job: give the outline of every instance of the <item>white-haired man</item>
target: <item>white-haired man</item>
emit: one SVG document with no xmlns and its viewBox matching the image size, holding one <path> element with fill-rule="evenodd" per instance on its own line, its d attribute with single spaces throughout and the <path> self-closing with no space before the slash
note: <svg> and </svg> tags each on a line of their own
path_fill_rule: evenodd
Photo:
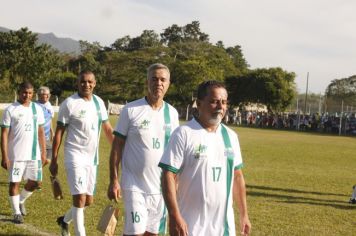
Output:
<svg viewBox="0 0 356 236">
<path fill-rule="evenodd" d="M 108 198 L 117 200 L 121 195 L 121 188 L 123 193 L 125 212 L 124 235 L 153 235 L 164 234 L 166 226 L 166 214 L 163 197 L 161 193 L 160 182 L 161 171 L 158 164 L 172 132 L 179 125 L 178 114 L 175 108 L 174 108 L 163 100 L 170 84 L 170 73 L 168 67 L 162 64 L 153 64 L 148 68 L 147 75 L 147 95 L 143 98 L 137 100 L 127 104 L 122 111 L 114 132 L 115 137 L 113 143 L 110 158 L 110 183 L 108 191 Z M 118 180 L 118 170 L 121 163 L 121 187 Z"/>
</svg>

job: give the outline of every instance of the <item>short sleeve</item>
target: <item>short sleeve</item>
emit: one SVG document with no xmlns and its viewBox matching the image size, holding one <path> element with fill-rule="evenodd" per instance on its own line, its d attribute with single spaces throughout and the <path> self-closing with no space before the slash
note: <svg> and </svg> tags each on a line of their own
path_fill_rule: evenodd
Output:
<svg viewBox="0 0 356 236">
<path fill-rule="evenodd" d="M 186 143 L 185 139 L 186 135 L 184 135 L 183 129 L 179 128 L 178 127 L 173 133 L 170 139 L 169 144 L 165 150 L 159 164 L 159 167 L 166 170 L 170 171 L 177 174 L 182 166 L 184 159 L 184 151 L 186 146 L 185 143 Z"/>
<path fill-rule="evenodd" d="M 44 125 L 45 121 L 43 110 L 41 106 L 37 104 L 35 104 L 36 109 L 37 113 L 37 121 L 40 126 L 43 125 Z"/>
<path fill-rule="evenodd" d="M 172 107 L 171 113 L 172 117 L 171 122 L 172 131 L 174 131 L 178 126 L 179 128 L 179 118 L 178 113 L 176 109 Z"/>
<path fill-rule="evenodd" d="M 6 110 L 4 111 L 2 116 L 1 127 L 5 128 L 9 128 L 11 125 L 11 115 L 9 110 L 8 109 L 4 109 Z"/>
<path fill-rule="evenodd" d="M 104 103 L 102 99 L 98 100 L 100 101 L 100 110 L 102 118 L 102 121 L 107 121 L 108 119 L 108 113 Z"/>
<path fill-rule="evenodd" d="M 70 112 L 69 114 L 68 103 L 66 99 L 60 106 L 58 114 L 57 125 L 63 126 L 67 126 L 69 124 Z"/>
<path fill-rule="evenodd" d="M 232 133 L 230 136 L 232 140 L 232 146 L 234 153 L 234 168 L 235 170 L 240 169 L 243 167 L 243 163 L 241 151 L 239 142 L 238 137 L 236 134 L 237 133 Z"/>
<path fill-rule="evenodd" d="M 120 113 L 117 123 L 114 130 L 114 135 L 124 137 L 122 138 L 126 138 L 126 137 L 128 133 L 130 121 L 129 119 L 128 108 L 129 107 L 125 106 Z"/>
</svg>

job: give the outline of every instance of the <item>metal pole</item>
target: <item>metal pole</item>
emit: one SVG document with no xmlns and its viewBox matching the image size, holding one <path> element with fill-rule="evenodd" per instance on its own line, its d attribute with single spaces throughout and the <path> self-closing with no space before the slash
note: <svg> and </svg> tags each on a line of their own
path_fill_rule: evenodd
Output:
<svg viewBox="0 0 356 236">
<path fill-rule="evenodd" d="M 190 105 L 188 104 L 186 112 L 186 121 L 188 121 L 189 117 L 189 109 Z"/>
<path fill-rule="evenodd" d="M 308 86 L 309 72 L 307 72 L 307 79 L 306 88 L 305 99 L 304 110 L 304 114 L 306 114 L 307 108 L 307 100 L 308 90 Z"/>
<path fill-rule="evenodd" d="M 299 132 L 300 122 L 300 117 L 299 102 L 299 97 L 297 100 L 297 126 L 296 128 Z"/>
<path fill-rule="evenodd" d="M 321 100 L 322 96 L 320 92 L 319 105 L 319 107 L 318 112 L 320 116 L 321 113 Z"/>
<path fill-rule="evenodd" d="M 342 99 L 342 104 L 340 117 L 339 130 L 339 137 L 341 134 L 342 123 L 343 111 L 343 101 Z"/>
</svg>

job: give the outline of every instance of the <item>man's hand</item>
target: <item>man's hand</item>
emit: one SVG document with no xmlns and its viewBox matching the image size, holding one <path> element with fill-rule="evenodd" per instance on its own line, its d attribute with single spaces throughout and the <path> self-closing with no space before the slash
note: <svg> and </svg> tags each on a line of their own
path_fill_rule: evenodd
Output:
<svg viewBox="0 0 356 236">
<path fill-rule="evenodd" d="M 109 185 L 107 195 L 110 200 L 115 200 L 117 203 L 120 197 L 121 199 L 121 188 L 119 183 L 118 180 L 114 180 L 116 181 L 111 181 Z"/>
<path fill-rule="evenodd" d="M 4 158 L 3 156 L 1 163 L 1 165 L 5 170 L 9 170 L 8 169 L 10 166 L 10 162 L 8 158 Z"/>
<path fill-rule="evenodd" d="M 42 159 L 42 167 L 43 167 L 49 163 L 48 159 L 44 159 L 43 161 Z"/>
<path fill-rule="evenodd" d="M 188 234 L 188 227 L 184 219 L 179 215 L 174 217 L 172 216 L 169 217 L 169 234 L 172 236 L 187 236 Z"/>
<path fill-rule="evenodd" d="M 241 219 L 240 222 L 241 235 L 245 236 L 250 235 L 251 231 L 251 224 L 248 217 L 245 217 Z"/>
</svg>

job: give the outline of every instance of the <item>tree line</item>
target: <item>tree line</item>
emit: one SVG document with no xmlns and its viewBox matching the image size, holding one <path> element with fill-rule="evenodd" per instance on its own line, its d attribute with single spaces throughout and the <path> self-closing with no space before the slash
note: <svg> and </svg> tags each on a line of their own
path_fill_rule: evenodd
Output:
<svg viewBox="0 0 356 236">
<path fill-rule="evenodd" d="M 144 30 L 138 37 L 125 36 L 116 40 L 109 46 L 103 46 L 96 42 L 80 41 L 81 54 L 78 56 L 60 53 L 48 45 L 37 43 L 37 34 L 33 33 L 27 28 L 21 28 L 19 31 L 0 32 L 0 88 L 3 96 L 11 95 L 18 84 L 25 80 L 32 82 L 35 86 L 46 85 L 51 88 L 53 94 L 63 99 L 74 91 L 76 76 L 81 70 L 88 69 L 95 73 L 97 81 L 96 93 L 113 102 L 123 103 L 144 96 L 146 69 L 150 64 L 158 62 L 166 64 L 171 69 L 171 86 L 167 95 L 167 100 L 175 106 L 185 106 L 192 102 L 197 85 L 203 81 L 213 79 L 225 82 L 229 93 L 229 101 L 231 105 L 238 106 L 248 103 L 261 103 L 266 105 L 270 111 L 284 111 L 291 103 L 296 94 L 295 73 L 286 71 L 281 68 L 267 68 L 251 69 L 239 45 L 226 47 L 221 40 L 214 44 L 209 41 L 209 35 L 201 31 L 199 21 L 194 21 L 186 25 L 181 26 L 174 24 L 166 28 L 159 34 L 152 30 Z"/>
</svg>

